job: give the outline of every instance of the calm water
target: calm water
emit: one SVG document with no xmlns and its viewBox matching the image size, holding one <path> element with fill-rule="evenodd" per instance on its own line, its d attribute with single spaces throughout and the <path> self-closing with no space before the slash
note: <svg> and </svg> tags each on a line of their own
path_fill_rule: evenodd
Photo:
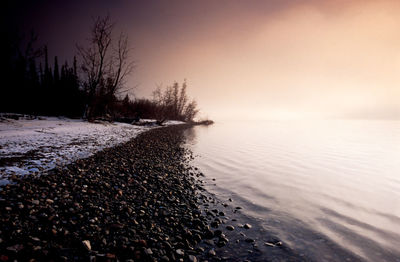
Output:
<svg viewBox="0 0 400 262">
<path fill-rule="evenodd" d="M 189 143 L 197 156 L 194 163 L 205 174 L 207 181 L 216 178 L 216 185 L 210 182 L 206 188 L 223 200 L 231 198 L 243 207 L 243 212 L 258 221 L 262 228 L 277 235 L 285 244 L 310 260 L 344 261 L 347 254 L 369 261 L 400 261 L 400 121 L 334 120 L 319 121 L 292 121 L 236 122 L 217 123 L 209 127 L 196 127 L 189 136 Z"/>
</svg>

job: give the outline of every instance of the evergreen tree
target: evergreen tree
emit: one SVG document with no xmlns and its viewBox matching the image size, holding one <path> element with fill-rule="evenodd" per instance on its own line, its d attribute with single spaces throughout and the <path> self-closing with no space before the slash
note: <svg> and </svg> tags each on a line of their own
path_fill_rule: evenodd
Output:
<svg viewBox="0 0 400 262">
<path fill-rule="evenodd" d="M 55 56 L 54 63 L 54 72 L 53 74 L 55 83 L 56 81 L 57 83 L 60 79 L 59 73 L 58 60 L 57 56 Z"/>
</svg>

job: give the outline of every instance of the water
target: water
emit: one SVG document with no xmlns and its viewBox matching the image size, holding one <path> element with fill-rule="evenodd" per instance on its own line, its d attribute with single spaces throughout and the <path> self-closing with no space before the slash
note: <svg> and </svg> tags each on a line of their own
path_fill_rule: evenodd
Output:
<svg viewBox="0 0 400 262">
<path fill-rule="evenodd" d="M 208 182 L 207 190 L 217 195 L 220 199 L 225 200 L 231 197 L 244 207 L 243 211 L 247 216 L 259 221 L 262 229 L 273 233 L 289 247 L 309 260 L 343 261 L 347 258 L 368 261 L 400 261 L 400 121 L 344 120 L 321 120 L 314 121 L 221 122 L 208 127 L 195 127 L 188 136 L 190 146 L 197 156 L 194 163 L 205 175 Z M 211 178 L 216 178 L 215 186 Z"/>
</svg>

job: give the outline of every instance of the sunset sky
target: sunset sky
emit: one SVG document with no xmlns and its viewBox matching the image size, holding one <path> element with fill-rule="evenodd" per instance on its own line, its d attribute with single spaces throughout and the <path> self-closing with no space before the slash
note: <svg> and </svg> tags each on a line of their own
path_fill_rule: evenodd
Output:
<svg viewBox="0 0 400 262">
<path fill-rule="evenodd" d="M 75 43 L 85 43 L 94 17 L 109 14 L 117 26 L 116 32 L 122 30 L 129 34 L 133 57 L 137 62 L 137 68 L 128 81 L 128 85 L 138 87 L 133 91 L 137 97 L 149 96 L 157 85 L 168 85 L 175 81 L 187 80 L 189 94 L 197 100 L 203 114 L 213 119 L 233 118 L 288 118 L 306 116 L 346 117 L 355 118 L 400 118 L 400 1 L 290 0 L 238 1 L 234 0 L 196 1 L 126 1 L 30 1 L 36 4 L 15 1 L 7 19 L 26 29 L 33 27 L 40 37 L 39 42 L 48 44 L 51 56 L 58 55 L 62 60 L 73 56 L 76 52 Z"/>
</svg>

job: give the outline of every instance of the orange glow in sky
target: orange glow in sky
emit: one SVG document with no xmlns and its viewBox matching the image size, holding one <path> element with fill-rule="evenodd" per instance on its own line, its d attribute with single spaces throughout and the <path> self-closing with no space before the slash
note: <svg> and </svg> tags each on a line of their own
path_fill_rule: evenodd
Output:
<svg viewBox="0 0 400 262">
<path fill-rule="evenodd" d="M 338 117 L 383 118 L 400 118 L 400 15 L 400 1 L 296 1 L 274 9 L 272 5 L 256 5 L 252 8 L 252 1 L 229 1 L 223 6 L 204 8 L 204 13 L 195 8 L 187 9 L 185 14 L 176 14 L 174 27 L 168 28 L 167 20 L 164 33 L 159 29 L 139 32 L 138 44 L 135 52 L 139 57 L 139 68 L 131 80 L 140 84 L 136 91 L 136 95 L 149 96 L 155 84 L 167 85 L 175 81 L 182 81 L 186 78 L 189 85 L 189 94 L 197 99 L 204 115 L 213 118 L 241 117 L 246 118 L 267 118 L 281 115 L 294 116 L 304 115 Z"/>
<path fill-rule="evenodd" d="M 400 119 L 400 0 L 187 0 L 150 0 L 146 1 L 99 1 L 96 5 L 79 1 L 50 1 L 45 5 L 30 4 L 37 10 L 29 10 L 13 18 L 37 29 L 41 40 L 49 45 L 50 56 L 59 55 L 60 60 L 71 59 L 76 52 L 75 43 L 85 43 L 92 23 L 92 18 L 109 14 L 116 25 L 116 31 L 122 30 L 129 36 L 137 66 L 135 72 L 127 81 L 128 86 L 138 86 L 131 95 L 138 97 L 149 97 L 157 85 L 170 85 L 175 81 L 182 82 L 187 79 L 189 94 L 197 100 L 203 114 L 213 119 L 228 118 L 268 118 L 314 116 L 357 118 L 379 118 Z"/>
</svg>

